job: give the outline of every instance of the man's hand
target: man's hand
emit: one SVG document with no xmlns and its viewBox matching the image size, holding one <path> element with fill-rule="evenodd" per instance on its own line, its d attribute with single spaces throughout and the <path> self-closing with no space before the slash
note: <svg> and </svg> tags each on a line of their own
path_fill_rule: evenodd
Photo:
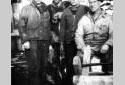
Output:
<svg viewBox="0 0 125 85">
<path fill-rule="evenodd" d="M 59 38 L 53 31 L 52 33 L 52 38 L 54 42 L 58 42 Z"/>
<path fill-rule="evenodd" d="M 22 46 L 22 50 L 29 49 L 30 47 L 30 43 L 29 42 L 25 42 Z"/>
<path fill-rule="evenodd" d="M 59 19 L 61 19 L 63 12 L 58 12 L 54 14 L 54 18 L 55 17 Z"/>
<path fill-rule="evenodd" d="M 109 49 L 109 45 L 103 45 L 100 51 L 102 53 L 106 53 Z"/>
</svg>

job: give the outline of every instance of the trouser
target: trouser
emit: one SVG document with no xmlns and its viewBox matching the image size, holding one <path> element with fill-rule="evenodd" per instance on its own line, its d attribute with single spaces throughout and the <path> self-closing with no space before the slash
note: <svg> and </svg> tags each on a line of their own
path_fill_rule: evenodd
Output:
<svg viewBox="0 0 125 85">
<path fill-rule="evenodd" d="M 26 55 L 28 62 L 29 69 L 28 67 L 29 71 L 29 85 L 46 85 L 45 78 L 45 74 L 46 70 L 45 68 L 47 64 L 47 59 L 49 51 L 49 43 L 48 41 L 38 40 L 31 40 L 29 41 L 30 43 L 30 48 L 31 49 L 27 50 Z"/>
<path fill-rule="evenodd" d="M 108 51 L 106 51 L 108 52 L 103 54 L 101 53 L 99 52 L 101 51 L 95 52 L 93 52 L 92 56 L 96 56 L 100 59 L 100 63 L 108 63 L 112 65 L 102 65 L 102 71 L 107 73 L 108 72 L 110 71 L 111 73 L 113 70 L 113 64 L 112 66 L 113 62 L 113 47 L 110 46 Z"/>
<path fill-rule="evenodd" d="M 66 68 L 66 75 L 64 79 L 64 82 L 62 82 L 67 84 L 65 85 L 72 85 L 72 80 L 74 72 L 73 65 L 73 57 L 76 56 L 77 50 L 76 46 L 75 41 L 71 41 L 69 42 L 65 42 L 64 45 L 65 61 L 66 66 L 65 64 Z"/>
</svg>

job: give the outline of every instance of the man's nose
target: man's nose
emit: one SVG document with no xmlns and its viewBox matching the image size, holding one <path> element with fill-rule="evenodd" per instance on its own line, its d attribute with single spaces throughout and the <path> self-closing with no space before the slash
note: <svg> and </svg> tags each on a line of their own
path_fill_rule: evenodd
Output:
<svg viewBox="0 0 125 85">
<path fill-rule="evenodd" d="M 91 7 L 94 7 L 95 4 L 93 3 L 92 2 Z"/>
</svg>

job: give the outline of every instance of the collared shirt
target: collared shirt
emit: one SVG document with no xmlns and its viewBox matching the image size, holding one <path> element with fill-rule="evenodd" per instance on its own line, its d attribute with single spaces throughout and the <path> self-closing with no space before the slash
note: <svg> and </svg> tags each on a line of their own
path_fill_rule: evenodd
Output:
<svg viewBox="0 0 125 85">
<path fill-rule="evenodd" d="M 93 21 L 93 19 L 92 19 L 90 14 L 89 13 L 82 17 L 78 24 L 78 27 L 75 34 L 75 39 L 77 46 L 78 49 L 81 49 L 87 45 L 90 45 L 91 46 L 93 50 L 98 51 L 101 47 L 102 45 L 107 44 L 112 46 L 113 42 L 112 44 L 113 40 L 113 33 L 112 20 L 112 16 L 108 15 L 106 12 L 102 11 L 102 13 L 100 15 L 96 20 L 97 21 Z"/>
</svg>

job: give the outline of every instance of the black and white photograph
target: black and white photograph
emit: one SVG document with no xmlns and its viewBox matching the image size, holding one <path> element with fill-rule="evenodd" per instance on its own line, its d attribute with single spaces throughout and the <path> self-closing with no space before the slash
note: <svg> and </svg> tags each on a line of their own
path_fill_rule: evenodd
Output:
<svg viewBox="0 0 125 85">
<path fill-rule="evenodd" d="M 113 21 L 114 9 L 113 0 L 11 0 L 11 85 L 113 85 L 113 26 Z"/>
</svg>

